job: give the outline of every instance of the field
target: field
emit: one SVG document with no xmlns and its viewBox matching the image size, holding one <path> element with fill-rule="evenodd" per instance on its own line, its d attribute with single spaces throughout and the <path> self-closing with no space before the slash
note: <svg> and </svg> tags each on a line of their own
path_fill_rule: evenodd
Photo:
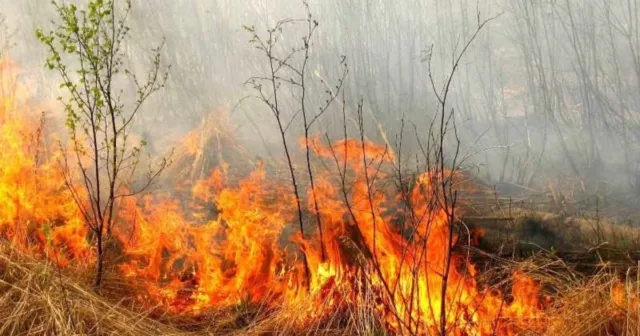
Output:
<svg viewBox="0 0 640 336">
<path fill-rule="evenodd" d="M 512 80 L 493 78 L 493 47 L 483 32 L 501 16 L 484 16 L 478 2 L 474 17 L 460 1 L 463 37 L 453 37 L 456 25 L 436 21 L 438 39 L 453 43 L 452 52 L 432 46 L 411 56 L 424 70 L 419 97 L 413 100 L 414 78 L 411 73 L 411 91 L 400 88 L 391 93 L 391 75 L 387 76 L 387 95 L 403 107 L 393 112 L 374 103 L 382 94 L 367 56 L 382 54 L 375 48 L 354 63 L 344 54 L 330 68 L 318 64 L 334 41 L 318 31 L 320 25 L 309 2 L 301 1 L 301 19 L 281 19 L 269 27 L 241 25 L 253 54 L 243 70 L 256 71 L 243 81 L 242 98 L 202 110 L 180 125 L 158 106 L 168 106 L 166 93 L 186 92 L 177 119 L 192 113 L 207 88 L 187 89 L 169 84 L 175 73 L 165 62 L 166 40 L 147 50 L 143 63 L 132 53 L 129 22 L 143 23 L 132 1 L 91 0 L 79 5 L 53 1 L 51 30 L 36 28 L 34 37 L 46 53 L 44 71 L 21 68 L 7 51 L 0 58 L 0 335 L 444 335 L 467 336 L 520 335 L 640 335 L 640 161 L 635 144 L 640 135 L 632 93 L 634 79 L 623 74 L 632 64 L 639 80 L 637 16 L 629 15 L 630 26 L 613 22 L 619 12 L 640 12 L 636 0 L 627 1 L 628 9 L 592 0 L 575 16 L 569 0 L 563 5 L 506 1 L 517 35 L 510 48 L 494 48 L 504 54 L 522 47 L 526 75 L 504 65 Z M 490 64 L 477 66 L 477 73 L 491 72 L 489 79 L 470 76 L 470 55 L 486 53 Z M 614 50 L 610 55 L 598 55 L 596 41 L 604 36 Z M 351 70 L 367 73 L 368 87 L 350 81 Z M 205 68 L 199 58 L 177 70 L 198 73 Z M 584 40 L 578 19 L 604 29 L 584 29 L 592 40 Z M 350 95 L 353 88 L 367 90 L 369 103 Z M 256 132 L 241 131 L 240 109 Z M 632 62 L 616 52 L 620 45 L 630 49 Z M 496 141 L 484 148 L 483 136 L 490 132 Z M 559 65 L 552 54 L 564 40 Z M 475 103 L 482 86 L 487 104 Z M 25 72 L 45 74 L 31 82 Z M 369 45 L 364 39 L 352 45 L 357 50 Z M 418 101 L 426 110 L 407 111 Z M 558 26 L 544 23 L 551 12 Z M 452 5 L 439 14 L 454 17 Z M 413 16 L 410 4 L 398 6 Z M 265 115 L 254 119 L 246 110 Z M 477 41 L 486 48 L 473 49 Z"/>
</svg>

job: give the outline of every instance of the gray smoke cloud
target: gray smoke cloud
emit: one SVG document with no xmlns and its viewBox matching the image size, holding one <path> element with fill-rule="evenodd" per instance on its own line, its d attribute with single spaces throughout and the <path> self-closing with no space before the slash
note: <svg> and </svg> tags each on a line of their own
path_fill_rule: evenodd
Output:
<svg viewBox="0 0 640 336">
<path fill-rule="evenodd" d="M 320 105 L 325 97 L 320 79 L 333 84 L 340 76 L 343 56 L 350 69 L 344 87 L 348 114 L 353 116 L 355 105 L 361 98 L 364 103 L 368 138 L 384 142 L 381 129 L 392 144 L 399 135 L 401 117 L 406 119 L 405 134 L 407 153 L 418 151 L 413 133 L 424 134 L 438 107 L 429 79 L 426 58 L 431 55 L 433 75 L 439 86 L 451 69 L 452 59 L 477 28 L 478 20 L 497 17 L 486 26 L 466 54 L 452 85 L 450 108 L 454 107 L 463 153 L 472 154 L 465 163 L 480 180 L 534 187 L 553 179 L 581 178 L 593 189 L 605 184 L 626 190 L 637 190 L 640 167 L 639 139 L 640 135 L 640 38 L 637 0 L 566 0 L 560 1 L 502 0 L 401 0 L 312 0 L 309 5 L 319 25 L 312 47 L 309 73 L 311 105 Z M 150 101 L 137 128 L 162 149 L 200 123 L 202 117 L 214 111 L 226 111 L 232 120 L 236 136 L 259 154 L 268 147 L 278 154 L 278 136 L 268 110 L 257 101 L 241 99 L 254 91 L 245 82 L 249 77 L 266 73 L 268 62 L 249 42 L 250 37 L 242 25 L 254 25 L 260 34 L 283 18 L 304 18 L 304 8 L 299 0 L 194 0 L 190 1 L 136 0 L 130 21 L 131 39 L 127 46 L 128 64 L 135 70 L 147 66 L 149 50 L 165 39 L 164 61 L 172 66 L 168 87 Z M 10 53 L 38 84 L 37 95 L 54 96 L 57 78 L 43 70 L 45 51 L 33 35 L 36 27 L 48 28 L 56 13 L 48 2 L 0 0 L 5 29 L 0 36 L 11 44 Z M 313 129 L 339 137 L 342 121 L 340 104 L 335 104 Z M 284 50 L 300 42 L 305 27 L 290 28 L 279 43 Z M 293 140 L 300 134 L 294 124 L 290 135 Z M 294 107 L 295 95 L 288 104 Z"/>
</svg>

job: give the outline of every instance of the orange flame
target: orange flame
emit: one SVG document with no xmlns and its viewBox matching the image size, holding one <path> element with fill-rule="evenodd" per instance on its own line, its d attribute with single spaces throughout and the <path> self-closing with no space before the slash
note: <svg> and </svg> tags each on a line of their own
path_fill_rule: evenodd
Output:
<svg viewBox="0 0 640 336">
<path fill-rule="evenodd" d="M 17 80 L 19 71 L 6 55 L 0 61 L 0 150 L 0 235 L 8 239 L 19 248 L 47 255 L 62 265 L 66 265 L 71 259 L 90 263 L 91 255 L 84 222 L 71 194 L 65 185 L 65 179 L 57 163 L 58 153 L 52 152 L 42 144 L 44 135 L 42 125 L 27 102 L 28 92 Z"/>
</svg>

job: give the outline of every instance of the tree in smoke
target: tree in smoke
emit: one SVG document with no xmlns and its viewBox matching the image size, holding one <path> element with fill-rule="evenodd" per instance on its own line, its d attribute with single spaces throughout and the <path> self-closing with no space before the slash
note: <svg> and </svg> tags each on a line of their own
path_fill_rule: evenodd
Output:
<svg viewBox="0 0 640 336">
<path fill-rule="evenodd" d="M 65 181 L 93 235 L 97 256 L 94 286 L 98 289 L 102 283 L 106 242 L 110 238 L 115 221 L 117 203 L 123 198 L 133 196 L 146 190 L 169 164 L 169 158 L 165 157 L 156 165 L 150 164 L 143 180 L 136 180 L 146 142 L 132 140 L 132 128 L 134 120 L 149 97 L 164 87 L 168 74 L 161 65 L 161 55 L 162 45 L 153 50 L 152 64 L 142 81 L 125 65 L 125 42 L 129 36 L 129 29 L 126 22 L 132 7 L 130 0 L 117 1 L 111 0 L 92 0 L 83 8 L 57 1 L 52 2 L 57 11 L 58 21 L 54 21 L 55 29 L 47 33 L 38 28 L 35 35 L 47 47 L 49 55 L 46 61 L 46 68 L 58 72 L 62 79 L 61 87 L 67 94 L 58 98 L 65 106 L 66 122 L 70 138 L 70 150 L 66 151 L 61 162 L 65 175 Z M 123 95 L 127 89 L 126 83 L 130 83 L 135 93 L 135 102 L 125 102 Z M 131 189 L 135 183 L 139 187 Z"/>
<path fill-rule="evenodd" d="M 325 250 L 322 224 L 316 192 L 314 176 L 311 161 L 311 148 L 310 131 L 319 118 L 324 115 L 336 99 L 342 88 L 348 70 L 344 56 L 341 62 L 342 73 L 334 86 L 331 86 L 322 79 L 320 81 L 324 87 L 326 98 L 316 109 L 311 108 L 309 100 L 309 63 L 311 52 L 311 45 L 314 34 L 319 24 L 314 18 L 307 2 L 303 1 L 303 5 L 306 11 L 306 17 L 302 19 L 287 19 L 278 21 L 274 27 L 267 29 L 267 36 L 261 37 L 254 27 L 245 26 L 245 30 L 252 35 L 250 42 L 268 60 L 269 70 L 267 76 L 253 76 L 247 82 L 258 93 L 252 97 L 256 98 L 268 107 L 277 123 L 290 175 L 298 213 L 298 221 L 300 232 L 304 237 L 304 231 L 301 196 L 299 192 L 300 180 L 296 175 L 289 142 L 287 138 L 287 132 L 298 116 L 302 117 L 302 129 L 306 163 L 306 171 L 309 182 L 316 220 L 320 235 L 320 241 L 323 260 L 325 256 Z M 283 37 L 283 31 L 287 26 L 298 25 L 305 26 L 302 42 L 284 53 L 279 52 L 278 44 Z M 293 111 L 288 111 L 284 96 L 288 94 L 299 103 L 292 107 Z"/>
</svg>

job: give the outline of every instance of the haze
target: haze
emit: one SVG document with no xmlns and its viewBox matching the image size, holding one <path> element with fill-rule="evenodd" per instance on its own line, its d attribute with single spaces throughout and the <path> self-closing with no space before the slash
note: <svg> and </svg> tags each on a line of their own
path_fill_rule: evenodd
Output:
<svg viewBox="0 0 640 336">
<path fill-rule="evenodd" d="M 427 58 L 432 48 L 431 66 L 438 87 L 451 70 L 453 55 L 459 53 L 481 21 L 496 17 L 484 27 L 465 55 L 453 82 L 449 109 L 453 107 L 467 170 L 486 184 L 507 184 L 530 188 L 543 186 L 550 181 L 582 180 L 589 190 L 615 189 L 634 194 L 640 193 L 640 156 L 638 142 L 640 134 L 640 26 L 637 0 L 536 0 L 454 1 L 312 0 L 309 6 L 319 25 L 312 47 L 310 63 L 311 99 L 316 106 L 325 99 L 321 79 L 333 84 L 341 75 L 343 55 L 349 69 L 344 88 L 347 113 L 352 116 L 360 98 L 365 106 L 367 136 L 374 141 L 395 143 L 402 128 L 408 143 L 407 157 L 418 150 L 415 141 L 437 111 L 437 103 L 428 77 Z M 250 36 L 242 25 L 255 25 L 259 34 L 282 19 L 304 17 L 304 8 L 299 0 L 204 1 L 134 0 L 128 56 L 132 69 L 145 67 L 149 50 L 165 40 L 164 63 L 172 65 L 168 86 L 147 106 L 136 130 L 151 141 L 155 152 L 162 152 L 210 113 L 226 114 L 231 117 L 236 138 L 257 154 L 278 156 L 278 136 L 269 112 L 261 103 L 244 98 L 253 91 L 244 81 L 266 71 L 268 62 L 249 42 Z M 46 50 L 35 38 L 36 27 L 49 28 L 55 13 L 48 1 L 20 1 L 0 0 L 0 12 L 4 18 L 2 45 L 23 68 L 39 97 L 53 97 L 59 80 L 43 68 Z M 340 136 L 340 101 L 313 128 L 314 133 Z M 298 42 L 304 32 L 289 28 L 280 44 L 285 49 Z"/>
</svg>

